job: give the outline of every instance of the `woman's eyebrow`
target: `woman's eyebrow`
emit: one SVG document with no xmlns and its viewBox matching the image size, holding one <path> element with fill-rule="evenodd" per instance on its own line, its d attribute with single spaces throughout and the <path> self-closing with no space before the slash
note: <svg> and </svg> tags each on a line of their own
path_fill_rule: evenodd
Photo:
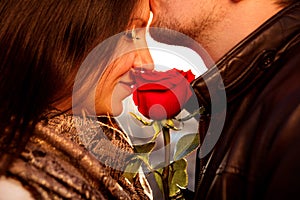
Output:
<svg viewBox="0 0 300 200">
<path fill-rule="evenodd" d="M 138 20 L 139 21 L 138 25 L 145 26 L 148 24 L 148 21 L 145 20 L 141 18 L 137 17 L 131 19 L 131 23 L 135 22 L 135 24 Z"/>
</svg>

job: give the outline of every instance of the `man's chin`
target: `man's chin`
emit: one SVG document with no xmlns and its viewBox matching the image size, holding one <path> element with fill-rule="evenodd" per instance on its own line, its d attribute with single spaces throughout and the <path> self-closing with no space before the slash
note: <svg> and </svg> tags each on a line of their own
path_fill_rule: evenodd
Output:
<svg viewBox="0 0 300 200">
<path fill-rule="evenodd" d="M 159 42 L 171 45 L 181 46 L 189 48 L 195 51 L 198 55 L 202 57 L 204 61 L 207 65 L 211 65 L 213 62 L 212 60 L 205 49 L 195 40 L 191 37 L 180 32 L 166 28 L 164 28 L 150 27 L 149 32 L 151 37 L 155 40 Z"/>
<path fill-rule="evenodd" d="M 155 40 L 159 42 L 164 43 L 171 45 L 175 45 L 189 47 L 192 39 L 182 33 L 181 33 L 177 31 L 165 28 L 150 27 L 149 32 L 151 37 Z"/>
</svg>

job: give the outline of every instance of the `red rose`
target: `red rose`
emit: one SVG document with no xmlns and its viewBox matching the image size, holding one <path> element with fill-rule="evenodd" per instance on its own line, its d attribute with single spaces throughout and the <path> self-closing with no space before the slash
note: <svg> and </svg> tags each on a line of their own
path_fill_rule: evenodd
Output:
<svg viewBox="0 0 300 200">
<path fill-rule="evenodd" d="M 181 110 L 184 104 L 188 101 L 192 94 L 190 83 L 195 77 L 191 70 L 185 72 L 181 70 L 176 69 L 172 69 L 164 72 L 152 71 L 138 72 L 135 74 L 136 88 L 133 94 L 133 99 L 138 108 L 139 112 L 143 114 L 147 118 L 155 120 L 170 119 L 176 116 Z"/>
</svg>

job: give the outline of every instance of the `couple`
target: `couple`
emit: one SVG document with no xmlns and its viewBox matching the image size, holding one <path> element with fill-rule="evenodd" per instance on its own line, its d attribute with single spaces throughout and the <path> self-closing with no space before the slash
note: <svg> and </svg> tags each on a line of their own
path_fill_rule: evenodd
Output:
<svg viewBox="0 0 300 200">
<path fill-rule="evenodd" d="M 200 105 L 204 106 L 206 111 L 200 118 L 200 142 L 205 143 L 210 136 L 215 134 L 211 122 L 221 125 L 218 139 L 212 150 L 203 156 L 204 148 L 200 148 L 196 167 L 195 194 L 188 193 L 186 199 L 290 199 L 293 195 L 298 196 L 300 162 L 298 158 L 300 151 L 299 121 L 300 117 L 299 67 L 300 41 L 300 2 L 296 0 L 233 0 L 225 1 L 135 0 L 121 1 L 103 0 L 79 1 L 38 0 L 4 1 L 0 3 L 1 89 L 0 181 L 1 197 L 31 199 L 155 199 L 143 174 L 138 174 L 131 183 L 122 176 L 122 168 L 128 161 L 124 152 L 132 153 L 133 149 L 127 136 L 121 131 L 113 118 L 122 112 L 122 100 L 131 94 L 132 77 L 135 70 L 153 70 L 153 63 L 146 46 L 144 30 L 152 10 L 154 16 L 151 25 L 178 31 L 190 37 L 201 45 L 216 64 L 207 61 L 208 71 L 191 83 Z M 169 31 L 153 32 L 153 38 L 163 42 L 185 45 L 198 51 L 196 47 L 177 38 L 170 40 Z M 225 90 L 227 99 L 226 105 L 219 105 L 218 96 Z M 122 150 L 119 154 L 111 150 L 111 145 L 106 145 L 107 139 L 118 149 Z M 107 162 L 98 162 L 102 157 Z"/>
</svg>

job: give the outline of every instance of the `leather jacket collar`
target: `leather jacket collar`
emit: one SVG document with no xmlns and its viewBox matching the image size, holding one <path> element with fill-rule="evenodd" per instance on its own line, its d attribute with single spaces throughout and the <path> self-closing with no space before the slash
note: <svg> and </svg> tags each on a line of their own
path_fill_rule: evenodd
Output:
<svg viewBox="0 0 300 200">
<path fill-rule="evenodd" d="M 197 79 L 191 83 L 193 88 L 194 88 L 200 104 L 209 108 L 212 92 L 218 92 L 218 90 L 224 90 L 225 87 L 227 98 L 227 104 L 233 101 L 238 97 L 259 78 L 263 76 L 267 69 L 274 66 L 273 63 L 280 58 L 281 55 L 286 49 L 291 47 L 300 37 L 300 2 L 292 5 L 282 10 L 270 19 L 226 54 L 218 63 Z M 207 89 L 207 85 L 214 85 L 215 90 L 213 91 Z M 220 83 L 220 74 L 222 79 L 223 84 Z"/>
</svg>

